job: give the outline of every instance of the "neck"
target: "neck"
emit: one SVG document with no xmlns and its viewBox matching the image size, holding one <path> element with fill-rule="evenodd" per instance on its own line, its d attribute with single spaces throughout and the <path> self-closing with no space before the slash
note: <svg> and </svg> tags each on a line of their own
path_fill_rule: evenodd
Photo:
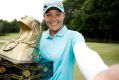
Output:
<svg viewBox="0 0 119 80">
<path fill-rule="evenodd" d="M 49 30 L 50 32 L 50 36 L 52 37 L 62 29 L 62 26 L 61 28 L 55 31 L 51 30 Z"/>
<path fill-rule="evenodd" d="M 58 32 L 53 31 L 50 31 L 50 36 L 52 37 Z"/>
</svg>

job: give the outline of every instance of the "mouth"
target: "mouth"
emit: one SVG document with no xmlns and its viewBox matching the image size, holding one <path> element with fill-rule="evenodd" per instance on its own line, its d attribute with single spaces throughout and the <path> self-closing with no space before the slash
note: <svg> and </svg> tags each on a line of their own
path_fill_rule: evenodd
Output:
<svg viewBox="0 0 119 80">
<path fill-rule="evenodd" d="M 52 26 L 57 26 L 58 24 L 58 22 L 54 22 L 49 24 Z"/>
</svg>

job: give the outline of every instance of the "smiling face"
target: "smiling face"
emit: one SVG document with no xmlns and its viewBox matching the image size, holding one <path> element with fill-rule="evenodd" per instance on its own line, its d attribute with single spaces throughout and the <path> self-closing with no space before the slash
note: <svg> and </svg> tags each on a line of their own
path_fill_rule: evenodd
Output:
<svg viewBox="0 0 119 80">
<path fill-rule="evenodd" d="M 59 11 L 55 9 L 49 9 L 51 10 L 47 10 L 49 11 L 44 14 L 44 18 L 48 27 L 49 27 L 50 33 L 51 36 L 55 36 L 53 35 L 55 34 L 62 28 L 63 24 L 64 17 L 64 13 Z"/>
</svg>

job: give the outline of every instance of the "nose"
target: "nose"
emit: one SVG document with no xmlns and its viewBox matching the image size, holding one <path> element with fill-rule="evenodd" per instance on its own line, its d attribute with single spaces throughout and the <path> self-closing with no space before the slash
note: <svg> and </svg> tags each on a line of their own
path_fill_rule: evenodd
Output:
<svg viewBox="0 0 119 80">
<path fill-rule="evenodd" d="M 52 18 L 55 19 L 57 18 L 57 15 L 56 14 L 52 14 Z"/>
<path fill-rule="evenodd" d="M 52 14 L 51 19 L 51 20 L 55 21 L 57 19 L 57 15 L 56 14 Z"/>
</svg>

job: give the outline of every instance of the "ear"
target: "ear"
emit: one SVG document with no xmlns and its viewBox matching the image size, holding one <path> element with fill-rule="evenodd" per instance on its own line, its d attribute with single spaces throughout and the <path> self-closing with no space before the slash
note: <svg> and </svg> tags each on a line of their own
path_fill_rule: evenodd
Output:
<svg viewBox="0 0 119 80">
<path fill-rule="evenodd" d="M 45 14 L 43 14 L 44 19 L 45 21 Z"/>
<path fill-rule="evenodd" d="M 63 12 L 63 15 L 65 19 L 65 12 Z"/>
<path fill-rule="evenodd" d="M 45 18 L 45 14 L 43 14 L 44 19 Z"/>
</svg>

